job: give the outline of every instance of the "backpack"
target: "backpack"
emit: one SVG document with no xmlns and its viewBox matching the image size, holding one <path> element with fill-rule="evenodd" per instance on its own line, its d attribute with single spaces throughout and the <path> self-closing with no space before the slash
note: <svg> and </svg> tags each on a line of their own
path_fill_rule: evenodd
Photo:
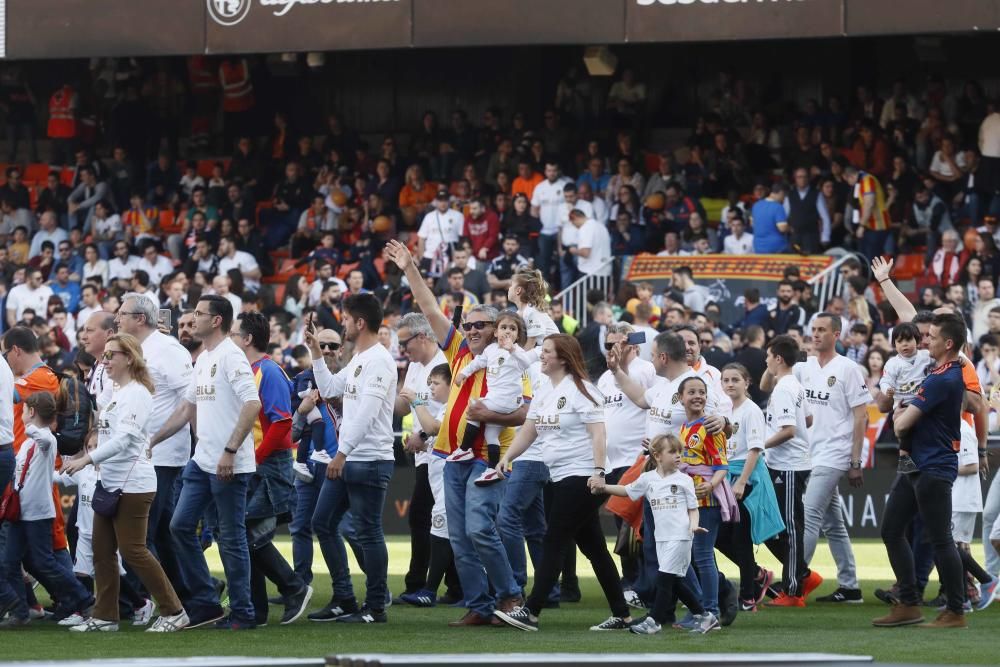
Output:
<svg viewBox="0 0 1000 667">
<path fill-rule="evenodd" d="M 74 455 L 83 449 L 88 434 L 90 430 L 93 411 L 93 405 L 84 383 L 74 377 L 64 377 L 60 384 L 60 392 L 59 411 L 57 417 L 57 431 L 55 435 L 59 454 L 66 456 Z"/>
</svg>

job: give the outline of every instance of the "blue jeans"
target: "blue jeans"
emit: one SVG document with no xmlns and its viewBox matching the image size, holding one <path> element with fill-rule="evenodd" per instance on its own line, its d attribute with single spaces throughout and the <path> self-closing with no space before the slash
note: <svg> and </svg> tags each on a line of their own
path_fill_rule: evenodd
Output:
<svg viewBox="0 0 1000 667">
<path fill-rule="evenodd" d="M 310 483 L 296 478 L 294 483 L 296 495 L 296 502 L 289 527 L 289 531 L 292 539 L 293 570 L 309 585 L 313 578 L 312 568 L 313 558 L 313 537 L 312 520 L 321 488 L 326 477 L 326 465 L 310 461 L 307 464 L 315 477 Z"/>
<path fill-rule="evenodd" d="M 58 602 L 60 610 L 68 612 L 82 611 L 92 604 L 93 598 L 74 575 L 71 567 L 67 568 L 65 562 L 57 559 L 52 549 L 53 518 L 43 520 L 10 522 L 7 527 L 6 547 L 2 563 L 2 582 L 0 586 L 0 599 L 5 603 L 16 599 L 16 605 L 10 614 L 25 620 L 29 615 L 22 572 L 22 562 Z"/>
<path fill-rule="evenodd" d="M 859 250 L 869 259 L 886 253 L 888 250 L 887 246 L 890 240 L 890 232 L 886 230 L 876 231 L 870 229 L 866 229 L 859 242 Z"/>
<path fill-rule="evenodd" d="M 335 600 L 346 600 L 354 598 L 345 547 L 340 535 L 340 524 L 351 509 L 349 524 L 354 528 L 363 556 L 362 568 L 366 575 L 366 604 L 370 609 L 379 610 L 384 609 L 388 593 L 387 584 L 388 555 L 382 525 L 383 509 L 389 481 L 393 473 L 394 461 L 348 461 L 345 465 L 341 477 L 335 480 L 324 479 L 312 518 L 313 530 L 318 538 L 333 581 Z"/>
<path fill-rule="evenodd" d="M 551 267 L 557 244 L 557 235 L 538 234 L 538 253 L 535 258 L 535 267 L 540 270 L 546 280 L 551 282 Z"/>
<path fill-rule="evenodd" d="M 506 488 L 497 519 L 497 528 L 508 558 L 515 582 L 523 591 L 527 582 L 527 563 L 525 555 L 525 544 L 533 567 L 537 569 L 541 563 L 544 537 L 546 528 L 543 498 L 544 488 L 549 479 L 549 470 L 543 461 L 517 461 L 506 481 Z"/>
<path fill-rule="evenodd" d="M 249 624 L 255 623 L 255 614 L 250 592 L 250 560 L 245 523 L 247 491 L 250 473 L 236 474 L 230 482 L 219 481 L 215 475 L 204 472 L 191 460 L 182 473 L 183 486 L 170 525 L 177 551 L 178 561 L 183 579 L 189 590 L 188 610 L 215 610 L 220 604 L 196 530 L 206 508 L 214 501 L 219 523 L 219 531 L 216 535 L 227 582 L 230 601 L 231 616 L 234 620 Z"/>
<path fill-rule="evenodd" d="M 692 563 L 697 572 L 698 581 L 700 584 L 702 605 L 706 610 L 718 615 L 719 611 L 718 596 L 719 589 L 718 570 L 715 555 L 715 544 L 721 523 L 721 509 L 717 507 L 700 507 L 699 512 L 699 526 L 706 529 L 706 533 L 699 532 L 694 535 L 692 547 Z"/>
<path fill-rule="evenodd" d="M 444 479 L 446 508 L 448 519 L 449 538 L 454 554 L 455 564 L 468 608 L 485 617 L 491 617 L 495 607 L 495 599 L 490 592 L 490 584 L 500 599 L 520 595 L 521 590 L 516 582 L 503 544 L 497 531 L 497 520 L 500 504 L 505 492 L 506 481 L 483 487 L 476 486 L 473 481 L 484 472 L 485 463 L 476 460 L 474 463 L 448 463 L 445 467 Z"/>
<path fill-rule="evenodd" d="M 157 491 L 152 503 L 148 520 L 147 547 L 160 562 L 167 576 L 181 600 L 186 602 L 188 594 L 176 555 L 176 548 L 170 529 L 170 521 L 175 509 L 181 474 L 184 467 L 155 466 L 157 482 Z"/>
</svg>

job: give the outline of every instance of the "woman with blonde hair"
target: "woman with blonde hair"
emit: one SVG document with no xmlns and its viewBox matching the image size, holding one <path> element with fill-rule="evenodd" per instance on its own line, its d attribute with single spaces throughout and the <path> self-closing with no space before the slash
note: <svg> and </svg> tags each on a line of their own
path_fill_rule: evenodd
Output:
<svg viewBox="0 0 1000 667">
<path fill-rule="evenodd" d="M 161 614 L 147 632 L 171 632 L 183 629 L 190 621 L 159 563 L 146 546 L 148 519 L 157 484 L 155 470 L 147 455 L 149 444 L 148 422 L 152 412 L 152 393 L 155 389 L 138 340 L 129 334 L 115 334 L 107 340 L 103 357 L 107 377 L 114 382 L 115 388 L 109 404 L 101 410 L 97 421 L 98 445 L 96 449 L 67 463 L 63 469 L 66 474 L 73 474 L 91 464 L 100 465 L 101 479 L 93 498 L 93 561 L 95 574 L 96 602 L 91 617 L 70 629 L 77 632 L 113 632 L 118 630 L 119 567 L 118 550 L 158 604 Z"/>
</svg>

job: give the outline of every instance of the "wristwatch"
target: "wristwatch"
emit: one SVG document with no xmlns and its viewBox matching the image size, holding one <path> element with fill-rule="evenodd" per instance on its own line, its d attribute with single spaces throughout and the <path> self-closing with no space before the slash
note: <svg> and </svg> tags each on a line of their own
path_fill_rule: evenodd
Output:
<svg viewBox="0 0 1000 667">
<path fill-rule="evenodd" d="M 862 467 L 862 461 L 860 460 L 852 460 L 850 463 L 850 468 L 856 470 L 860 470 Z"/>
<path fill-rule="evenodd" d="M 231 447 L 226 446 L 225 448 L 224 446 L 224 451 L 230 454 L 234 455 L 238 453 L 238 450 L 230 448 Z"/>
<path fill-rule="evenodd" d="M 594 470 L 594 474 L 599 477 L 604 478 L 605 476 L 605 471 L 603 468 L 599 468 L 595 467 Z"/>
<path fill-rule="evenodd" d="M 429 436 L 425 431 L 421 430 L 417 434 L 420 439 L 425 442 L 428 440 Z"/>
</svg>

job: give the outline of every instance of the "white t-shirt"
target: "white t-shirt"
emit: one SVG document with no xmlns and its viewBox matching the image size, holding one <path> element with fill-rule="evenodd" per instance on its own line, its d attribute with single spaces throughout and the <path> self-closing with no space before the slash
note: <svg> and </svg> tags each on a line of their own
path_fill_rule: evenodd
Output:
<svg viewBox="0 0 1000 667">
<path fill-rule="evenodd" d="M 838 354 L 824 366 L 820 366 L 817 357 L 813 356 L 793 367 L 794 376 L 801 384 L 805 392 L 808 413 L 813 417 L 812 426 L 809 430 L 810 451 L 812 466 L 823 466 L 845 471 L 849 469 L 854 425 L 853 409 L 873 401 L 860 365 Z"/>
<path fill-rule="evenodd" d="M 91 536 L 93 531 L 93 519 L 92 500 L 99 475 L 93 465 L 87 465 L 81 470 L 71 475 L 64 473 L 58 475 L 57 480 L 65 486 L 75 486 L 77 490 L 77 496 L 79 500 L 79 508 L 77 514 L 76 526 L 80 535 Z"/>
<path fill-rule="evenodd" d="M 253 279 L 246 277 L 246 273 L 259 269 L 258 263 L 254 256 L 244 251 L 237 250 L 232 258 L 228 257 L 224 257 L 220 258 L 217 271 L 221 274 L 226 274 L 229 270 L 236 269 L 244 276 L 244 286 L 249 290 L 253 292 L 259 291 L 260 287 L 260 283 L 259 279 Z"/>
<path fill-rule="evenodd" d="M 394 435 L 392 424 L 394 402 L 397 392 L 397 372 L 394 360 L 386 348 L 379 343 L 358 354 L 341 370 L 334 376 L 321 358 L 313 362 L 313 369 L 320 395 L 327 400 L 343 395 L 343 418 L 340 429 L 338 453 L 344 453 L 348 461 L 394 461 L 393 447 Z"/>
<path fill-rule="evenodd" d="M 540 311 L 532 305 L 525 305 L 520 313 L 525 322 L 526 328 L 526 337 L 535 339 L 536 346 L 540 346 L 546 336 L 559 333 L 558 328 L 550 316 L 546 313 Z"/>
<path fill-rule="evenodd" d="M 620 388 L 610 369 L 599 378 L 597 386 L 604 397 L 604 410 L 606 419 L 608 472 L 633 465 L 642 450 L 642 441 L 645 436 L 647 411 L 635 404 Z M 628 365 L 628 376 L 645 389 L 650 388 L 657 380 L 656 370 L 650 362 L 635 358 Z"/>
<path fill-rule="evenodd" d="M 583 275 L 592 275 L 611 276 L 611 265 L 600 266 L 611 256 L 611 245 L 610 236 L 605 225 L 590 218 L 578 229 L 577 245 L 579 249 L 591 249 L 589 257 L 577 256 L 577 268 Z"/>
<path fill-rule="evenodd" d="M 578 199 L 577 203 L 572 205 L 564 201 L 560 208 L 560 238 L 563 246 L 577 245 L 579 237 L 578 230 L 570 221 L 569 216 L 572 210 L 577 209 L 585 213 L 588 219 L 595 217 L 593 205 L 589 202 Z"/>
<path fill-rule="evenodd" d="M 764 415 L 758 406 L 751 400 L 747 399 L 739 407 L 734 409 L 732 419 L 732 434 L 727 441 L 727 461 L 746 460 L 750 450 L 764 451 L 765 435 L 766 431 Z"/>
<path fill-rule="evenodd" d="M 338 277 L 334 276 L 324 281 L 317 278 L 310 285 L 308 299 L 308 305 L 313 308 L 320 303 L 325 284 L 332 281 L 339 285 L 342 294 L 347 292 L 348 288 L 345 282 Z"/>
<path fill-rule="evenodd" d="M 979 474 L 959 475 L 954 482 L 952 489 L 952 512 L 971 512 L 978 513 L 983 511 L 983 502 L 981 481 Z M 957 464 L 959 467 L 978 463 L 978 441 L 974 427 L 970 425 L 963 418 L 960 425 L 961 441 Z"/>
<path fill-rule="evenodd" d="M 766 415 L 767 430 L 766 437 L 770 438 L 774 433 L 786 426 L 791 425 L 795 427 L 795 436 L 781 444 L 767 450 L 765 456 L 768 467 L 775 470 L 810 470 L 812 466 L 810 457 L 809 436 L 806 423 L 807 411 L 805 391 L 795 376 L 790 374 L 783 377 L 777 382 L 769 398 Z"/>
<path fill-rule="evenodd" d="M 197 406 L 196 429 L 197 443 L 193 459 L 200 469 L 209 474 L 216 474 L 217 467 L 236 425 L 239 413 L 247 402 L 259 400 L 255 379 L 246 355 L 227 337 L 211 350 L 204 349 L 197 359 L 191 381 L 184 398 Z M 256 468 L 252 435 L 249 431 L 240 446 L 234 462 L 234 472 L 238 474 L 255 472 Z"/>
<path fill-rule="evenodd" d="M 149 433 L 157 433 L 184 398 L 184 393 L 190 385 L 193 372 L 190 353 L 174 338 L 154 330 L 142 344 L 144 358 L 156 388 L 152 403 L 152 411 L 148 426 Z M 184 467 L 190 458 L 190 429 L 183 428 L 169 438 L 161 442 L 153 449 L 152 462 L 155 466 Z"/>
<path fill-rule="evenodd" d="M 753 235 L 749 233 L 745 233 L 738 239 L 732 234 L 726 236 L 723 242 L 723 253 L 733 255 L 744 255 L 753 253 Z"/>
<path fill-rule="evenodd" d="M 27 423 L 25 433 L 27 437 L 17 454 L 12 482 L 15 489 L 20 488 L 20 495 L 21 520 L 29 521 L 53 519 L 55 515 L 52 486 L 54 478 L 54 461 L 56 450 L 56 439 L 48 428 L 40 428 Z M 28 465 L 23 487 L 19 484 L 28 454 L 34 452 Z"/>
<path fill-rule="evenodd" d="M 464 227 L 464 217 L 460 212 L 450 209 L 443 214 L 435 208 L 424 216 L 418 231 L 418 237 L 424 239 L 424 251 L 423 258 L 432 259 L 447 245 L 457 243 Z"/>
<path fill-rule="evenodd" d="M 11 370 L 6 360 L 0 357 L 0 392 L 0 444 L 12 444 L 14 439 L 13 434 L 13 414 L 14 378 Z"/>
<path fill-rule="evenodd" d="M 98 411 L 102 409 L 109 404 L 113 390 L 114 383 L 111 379 L 107 377 L 106 370 L 103 360 L 96 363 L 88 380 L 87 391 L 94 400 Z"/>
<path fill-rule="evenodd" d="M 519 409 L 523 395 L 523 377 L 531 363 L 523 351 L 515 344 L 513 351 L 507 351 L 494 342 L 490 344 L 461 370 L 460 374 L 466 379 L 481 370 L 486 369 L 487 398 L 494 404 L 502 404 L 510 407 L 510 412 Z"/>
<path fill-rule="evenodd" d="M 155 264 L 150 262 L 144 257 L 140 259 L 136 267 L 139 270 L 145 271 L 148 275 L 150 279 L 150 285 L 159 285 L 165 276 L 173 272 L 174 268 L 170 260 L 161 255 L 157 255 Z"/>
<path fill-rule="evenodd" d="M 934 363 L 927 350 L 918 350 L 911 358 L 905 358 L 898 354 L 891 357 L 885 364 L 882 376 L 879 381 L 879 389 L 884 393 L 891 387 L 894 391 L 894 408 L 904 402 L 908 403 L 912 401 L 919 387 L 925 379 L 928 367 L 932 367 Z"/>
<path fill-rule="evenodd" d="M 539 212 L 538 216 L 542 225 L 541 233 L 550 236 L 560 232 L 560 214 L 561 208 L 565 201 L 563 189 L 571 181 L 565 177 L 561 177 L 553 183 L 546 179 L 540 182 L 535 188 L 532 194 L 531 206 L 538 208 Z"/>
<path fill-rule="evenodd" d="M 707 362 L 708 361 L 701 355 L 693 367 L 697 375 L 703 379 L 715 393 L 719 403 L 719 408 L 723 414 L 731 414 L 732 410 L 732 401 L 729 397 L 723 390 L 721 380 L 721 371 Z"/>
<path fill-rule="evenodd" d="M 427 409 L 432 415 L 436 415 L 443 405 L 432 399 L 428 382 L 428 378 L 432 370 L 439 364 L 447 364 L 447 359 L 439 348 L 433 358 L 428 364 L 423 364 L 410 360 L 403 382 L 403 388 L 408 388 L 412 390 L 418 399 L 427 400 Z M 415 465 L 418 467 L 426 464 L 431 456 L 430 452 L 432 445 L 428 444 L 428 450 L 415 453 Z M 415 409 L 411 408 L 414 433 L 421 430 L 421 424 Z"/>
<path fill-rule="evenodd" d="M 690 368 L 673 380 L 660 377 L 645 393 L 645 400 L 649 406 L 646 422 L 646 438 L 651 439 L 658 435 L 665 434 L 679 435 L 681 429 L 687 418 L 685 409 L 680 400 L 679 389 L 682 382 L 689 377 L 697 377 L 697 373 Z M 712 383 L 708 382 L 708 394 L 704 413 L 709 416 L 717 415 L 729 417 L 731 412 L 723 409 L 723 403 Z"/>
<path fill-rule="evenodd" d="M 654 517 L 654 534 L 656 542 L 683 541 L 691 541 L 689 510 L 698 508 L 698 502 L 692 477 L 677 470 L 663 478 L 657 470 L 651 470 L 643 473 L 625 488 L 629 498 L 635 501 L 644 496 L 648 501 Z"/>
<path fill-rule="evenodd" d="M 120 216 L 116 214 L 112 214 L 106 218 L 102 219 L 92 218 L 92 224 L 94 233 L 98 235 L 102 238 L 108 238 L 112 236 L 120 234 L 123 230 Z"/>
<path fill-rule="evenodd" d="M 532 447 L 540 447 L 552 481 L 556 482 L 571 476 L 591 477 L 596 467 L 607 468 L 606 461 L 594 462 L 592 439 L 587 430 L 587 424 L 604 423 L 603 397 L 595 386 L 586 381 L 584 386 L 597 405 L 586 397 L 576 386 L 572 376 L 566 376 L 555 388 L 549 383 L 543 383 L 538 394 L 531 402 L 527 418 L 535 423 L 537 437 Z"/>
<path fill-rule="evenodd" d="M 108 263 L 108 279 L 109 283 L 116 280 L 129 280 L 133 277 L 134 273 L 139 267 L 140 257 L 129 255 L 124 262 L 117 257 L 112 258 Z"/>
<path fill-rule="evenodd" d="M 156 474 L 153 465 L 146 455 L 149 444 L 148 425 L 153 406 L 152 394 L 138 382 L 133 381 L 122 387 L 116 386 L 109 404 L 100 411 L 97 421 L 98 437 L 98 447 L 89 454 L 94 463 L 100 467 L 102 486 L 110 491 L 122 489 L 124 493 L 146 493 L 155 492 L 157 487 Z"/>
<path fill-rule="evenodd" d="M 33 290 L 26 284 L 21 284 L 12 288 L 7 296 L 6 309 L 15 311 L 16 321 L 20 321 L 26 309 L 32 309 L 38 317 L 47 318 L 47 309 L 49 298 L 54 294 L 48 285 L 43 285 Z"/>
</svg>

